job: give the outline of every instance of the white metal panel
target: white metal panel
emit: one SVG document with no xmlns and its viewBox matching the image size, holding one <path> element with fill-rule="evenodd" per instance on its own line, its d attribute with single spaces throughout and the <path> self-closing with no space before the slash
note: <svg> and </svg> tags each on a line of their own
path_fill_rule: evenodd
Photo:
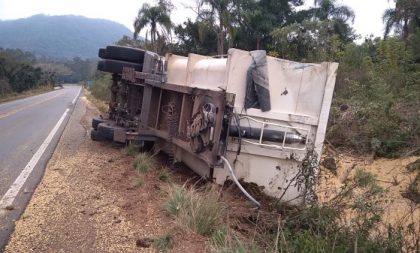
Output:
<svg viewBox="0 0 420 253">
<path fill-rule="evenodd" d="M 187 68 L 188 58 L 183 56 L 173 55 L 175 54 L 168 54 L 166 55 L 167 67 L 167 81 L 168 83 L 180 85 L 185 86 L 187 83 Z"/>
<path fill-rule="evenodd" d="M 243 107 L 246 90 L 246 81 L 247 71 L 252 62 L 252 58 L 249 52 L 241 50 L 235 49 L 229 49 L 228 54 L 226 78 L 226 92 L 235 94 L 235 107 L 239 109 L 240 112 Z"/>
<path fill-rule="evenodd" d="M 188 53 L 188 58 L 187 75 L 187 85 L 190 86 L 191 86 L 191 81 L 194 69 L 195 66 L 197 62 L 205 59 L 209 59 L 211 57 L 191 53 L 189 55 Z"/>
<path fill-rule="evenodd" d="M 225 82 L 226 70 L 226 65 L 227 59 L 206 58 L 208 59 L 203 59 L 196 61 L 192 69 L 189 82 L 189 86 L 194 87 L 205 89 L 216 90 L 225 90 L 226 88 Z"/>
</svg>

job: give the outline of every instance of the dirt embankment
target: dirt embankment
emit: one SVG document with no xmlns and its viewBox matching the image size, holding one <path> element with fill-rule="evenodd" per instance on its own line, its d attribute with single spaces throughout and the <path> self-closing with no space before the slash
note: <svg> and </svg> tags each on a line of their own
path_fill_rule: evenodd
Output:
<svg viewBox="0 0 420 253">
<path fill-rule="evenodd" d="M 356 157 L 348 155 L 333 153 L 323 158 L 328 163 L 333 156 L 334 166 L 323 163 L 328 167 L 336 167 L 332 170 L 325 169 L 325 166 L 321 166 L 321 176 L 317 191 L 320 202 L 325 202 L 337 196 L 346 182 L 354 180 L 356 176 L 357 171 L 361 170 L 374 176 L 376 183 L 383 189 L 383 193 L 380 197 L 380 205 L 383 210 L 381 222 L 379 229 L 386 231 L 390 225 L 395 228 L 400 227 L 405 229 L 412 225 L 416 235 L 420 235 L 420 204 L 416 202 L 404 197 L 410 185 L 414 185 L 419 169 L 410 169 L 410 166 L 418 162 L 420 157 L 416 156 L 412 156 L 398 159 L 392 159 L 380 158 L 375 160 L 370 157 Z M 418 190 L 418 181 L 417 183 L 417 192 Z M 352 218 L 350 214 L 349 221 Z M 328 148 L 326 153 L 329 153 Z"/>
</svg>

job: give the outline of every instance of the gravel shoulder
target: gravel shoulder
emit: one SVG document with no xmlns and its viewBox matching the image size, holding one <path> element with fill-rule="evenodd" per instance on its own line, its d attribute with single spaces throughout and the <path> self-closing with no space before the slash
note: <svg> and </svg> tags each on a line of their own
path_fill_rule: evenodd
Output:
<svg viewBox="0 0 420 253">
<path fill-rule="evenodd" d="M 119 147 L 112 146 L 108 143 L 92 142 L 89 137 L 90 123 L 91 118 L 99 113 L 84 96 L 79 99 L 76 108 L 46 169 L 44 177 L 34 194 L 25 212 L 16 223 L 15 230 L 4 252 L 151 252 L 155 251 L 151 248 L 144 248 L 138 245 L 139 240 L 157 237 L 169 232 L 175 237 L 175 244 L 171 252 L 205 252 L 206 244 L 206 239 L 198 235 L 178 229 L 174 221 L 162 212 L 162 205 L 165 194 L 165 185 L 159 181 L 157 171 L 147 174 L 143 180 L 145 183 L 139 188 L 138 183 L 138 177 L 132 167 L 132 157 L 122 154 Z"/>
</svg>

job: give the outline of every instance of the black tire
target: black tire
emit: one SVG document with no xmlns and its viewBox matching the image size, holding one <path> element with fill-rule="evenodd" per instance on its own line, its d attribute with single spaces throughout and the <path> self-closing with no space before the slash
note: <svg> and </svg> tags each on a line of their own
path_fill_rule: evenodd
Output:
<svg viewBox="0 0 420 253">
<path fill-rule="evenodd" d="M 103 122 L 103 123 L 98 124 L 97 130 L 105 139 L 113 141 L 114 133 L 114 128 L 113 124 L 107 122 Z"/>
<path fill-rule="evenodd" d="M 98 52 L 98 56 L 103 59 L 107 59 L 107 52 L 105 48 L 100 48 Z"/>
<path fill-rule="evenodd" d="M 91 140 L 96 141 L 104 141 L 105 139 L 101 134 L 99 131 L 95 130 L 91 130 L 91 135 L 90 133 Z"/>
<path fill-rule="evenodd" d="M 97 118 L 93 118 L 92 121 L 92 128 L 95 130 L 97 130 L 98 125 L 101 123 L 106 122 L 106 121 L 105 119 Z"/>
<path fill-rule="evenodd" d="M 97 69 L 101 71 L 112 73 L 122 73 L 123 67 L 127 67 L 134 68 L 134 70 L 138 71 L 142 71 L 142 69 L 143 65 L 124 61 L 112 60 L 102 60 L 98 62 Z"/>
<path fill-rule="evenodd" d="M 116 60 L 125 61 L 142 64 L 144 60 L 145 51 L 141 49 L 128 47 L 113 45 L 106 47 L 106 59 L 111 59 Z"/>
<path fill-rule="evenodd" d="M 141 152 L 148 152 L 152 150 L 154 146 L 154 142 L 152 141 L 143 141 L 143 142 L 140 148 Z"/>
</svg>

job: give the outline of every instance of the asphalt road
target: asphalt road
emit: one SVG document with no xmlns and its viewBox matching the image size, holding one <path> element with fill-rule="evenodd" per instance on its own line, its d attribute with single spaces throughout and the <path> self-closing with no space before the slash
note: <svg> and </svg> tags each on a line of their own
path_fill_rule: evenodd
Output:
<svg viewBox="0 0 420 253">
<path fill-rule="evenodd" d="M 19 218 L 37 185 L 41 179 L 46 165 L 54 150 L 76 102 L 81 90 L 81 86 L 64 86 L 64 88 L 43 94 L 6 103 L 0 104 L 0 253 L 14 227 L 14 221 Z"/>
</svg>

